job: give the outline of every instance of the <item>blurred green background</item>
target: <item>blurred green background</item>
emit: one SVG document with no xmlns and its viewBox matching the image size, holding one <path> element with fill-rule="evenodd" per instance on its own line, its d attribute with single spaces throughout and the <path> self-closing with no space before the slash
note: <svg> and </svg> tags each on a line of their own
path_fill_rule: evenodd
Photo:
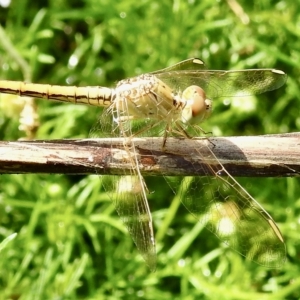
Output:
<svg viewBox="0 0 300 300">
<path fill-rule="evenodd" d="M 149 197 L 156 233 L 167 216 L 174 214 L 174 219 L 158 242 L 158 266 L 155 273 L 151 273 L 142 259 L 117 214 L 101 183 L 103 179 L 97 176 L 21 175 L 1 175 L 0 180 L 0 241 L 18 232 L 16 237 L 0 245 L 0 299 L 300 299 L 300 293 L 300 218 L 300 195 L 299 178 L 238 178 L 238 180 L 275 219 L 286 240 L 287 262 L 279 269 L 271 270 L 246 261 L 240 255 L 225 247 L 209 232 L 201 228 L 197 222 L 182 206 L 174 210 L 172 195 L 160 178 L 147 178 L 148 189 L 154 192 Z M 225 101 L 214 100 L 214 114 L 202 127 L 216 136 L 247 135 L 294 132 L 300 129 L 299 63 L 300 59 L 300 2 L 291 0 L 283 1 L 259 0 L 250 2 L 245 0 L 164 1 L 52 0 L 44 1 L 0 0 L 0 78 L 55 84 L 114 86 L 118 80 L 165 67 L 190 57 L 198 57 L 204 60 L 209 69 L 278 68 L 289 75 L 286 86 L 276 91 L 243 100 L 236 98 Z M 41 139 L 86 138 L 101 112 L 101 109 L 38 100 L 36 104 L 39 121 L 35 137 Z M 18 129 L 22 103 L 16 98 L 1 95 L 0 118 L 0 140 L 15 140 L 26 135 Z"/>
</svg>

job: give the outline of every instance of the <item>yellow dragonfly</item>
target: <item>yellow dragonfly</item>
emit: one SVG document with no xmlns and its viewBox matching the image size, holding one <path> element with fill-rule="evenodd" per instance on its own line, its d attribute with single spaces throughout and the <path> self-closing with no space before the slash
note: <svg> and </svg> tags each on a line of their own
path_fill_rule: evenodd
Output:
<svg viewBox="0 0 300 300">
<path fill-rule="evenodd" d="M 286 82 L 287 76 L 284 72 L 276 69 L 220 70 L 206 70 L 202 61 L 196 58 L 191 58 L 161 70 L 120 81 L 115 88 L 97 87 L 77 87 L 39 84 L 0 80 L 0 92 L 72 103 L 106 107 L 103 117 L 103 128 L 107 129 L 107 117 L 110 117 L 110 135 L 124 137 L 125 162 L 130 164 L 131 176 L 123 176 L 115 185 L 117 192 L 114 197 L 114 204 L 119 215 L 125 224 L 139 251 L 152 271 L 156 269 L 157 260 L 153 227 L 151 214 L 147 199 L 147 187 L 140 171 L 137 150 L 134 144 L 133 136 L 142 134 L 156 128 L 164 128 L 162 132 L 157 130 L 157 134 L 163 136 L 162 149 L 166 146 L 168 136 L 179 136 L 187 138 L 199 135 L 196 125 L 205 120 L 212 112 L 212 101 L 216 98 L 259 94 L 279 88 Z M 201 149 L 196 149 L 204 161 L 212 158 L 215 162 L 213 166 L 204 164 L 202 171 L 208 176 L 196 177 L 188 183 L 188 187 L 182 197 L 182 202 L 190 212 L 221 240 L 248 259 L 270 268 L 278 267 L 285 261 L 286 253 L 284 239 L 274 220 L 264 209 L 226 170 L 218 160 L 211 149 L 206 149 L 206 157 L 201 153 Z M 142 126 L 134 127 L 136 120 L 146 121 Z"/>
</svg>

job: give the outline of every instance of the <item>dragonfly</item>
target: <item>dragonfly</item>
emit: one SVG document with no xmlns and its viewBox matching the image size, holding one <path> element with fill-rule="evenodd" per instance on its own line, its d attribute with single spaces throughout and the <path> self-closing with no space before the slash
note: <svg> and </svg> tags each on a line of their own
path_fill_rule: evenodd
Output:
<svg viewBox="0 0 300 300">
<path fill-rule="evenodd" d="M 139 167 L 139 160 L 133 137 L 147 132 L 156 127 L 164 129 L 156 133 L 163 136 L 162 149 L 166 148 L 168 137 L 172 136 L 190 138 L 199 135 L 198 124 L 206 120 L 212 112 L 213 100 L 222 97 L 244 96 L 259 94 L 280 88 L 286 82 L 287 76 L 283 71 L 275 69 L 215 70 L 207 70 L 202 60 L 197 58 L 191 58 L 160 70 L 119 81 L 115 88 L 99 87 L 80 87 L 27 83 L 19 81 L 0 80 L 0 93 L 6 93 L 71 103 L 105 107 L 103 114 L 103 128 L 112 135 L 124 137 L 123 145 L 125 153 L 124 160 L 130 167 L 130 176 L 124 176 L 113 184 L 117 191 L 114 197 L 115 207 L 138 249 L 152 272 L 156 269 L 157 259 L 152 217 L 147 198 L 148 192 L 146 184 Z M 279 268 L 287 258 L 284 240 L 279 228 L 271 216 L 226 170 L 208 146 L 202 155 L 202 149 L 196 149 L 204 162 L 209 158 L 215 160 L 213 166 L 203 164 L 203 173 L 207 175 L 183 181 L 186 188 L 181 200 L 185 207 L 214 234 L 233 249 L 248 259 L 269 268 Z M 136 128 L 134 124 L 137 120 L 146 121 Z M 108 117 L 110 121 L 109 130 L 107 123 Z"/>
</svg>

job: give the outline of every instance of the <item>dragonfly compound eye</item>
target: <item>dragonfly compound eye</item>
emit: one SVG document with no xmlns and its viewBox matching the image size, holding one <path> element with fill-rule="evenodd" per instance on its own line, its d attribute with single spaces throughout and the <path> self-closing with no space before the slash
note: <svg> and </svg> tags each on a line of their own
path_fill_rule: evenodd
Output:
<svg viewBox="0 0 300 300">
<path fill-rule="evenodd" d="M 186 108 L 186 114 L 189 110 L 189 115 L 184 116 L 186 120 L 193 124 L 200 123 L 207 118 L 210 114 L 212 110 L 212 101 L 208 99 L 206 99 L 206 95 L 203 89 L 198 86 L 194 85 L 193 85 L 184 90 L 184 91 L 181 98 L 187 101 Z"/>
</svg>

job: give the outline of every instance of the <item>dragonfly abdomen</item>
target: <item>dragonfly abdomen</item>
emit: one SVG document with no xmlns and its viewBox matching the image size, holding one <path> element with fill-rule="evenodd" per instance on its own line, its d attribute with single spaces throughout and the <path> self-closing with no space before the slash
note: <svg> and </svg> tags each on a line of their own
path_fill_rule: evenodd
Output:
<svg viewBox="0 0 300 300">
<path fill-rule="evenodd" d="M 112 89 L 97 86 L 93 87 L 84 87 L 49 85 L 10 81 L 6 81 L 2 80 L 4 81 L 0 81 L 0 93 L 14 94 L 16 95 L 55 100 L 63 102 L 77 103 L 86 104 L 94 106 L 106 106 L 110 105 L 113 98 L 114 93 Z"/>
</svg>

